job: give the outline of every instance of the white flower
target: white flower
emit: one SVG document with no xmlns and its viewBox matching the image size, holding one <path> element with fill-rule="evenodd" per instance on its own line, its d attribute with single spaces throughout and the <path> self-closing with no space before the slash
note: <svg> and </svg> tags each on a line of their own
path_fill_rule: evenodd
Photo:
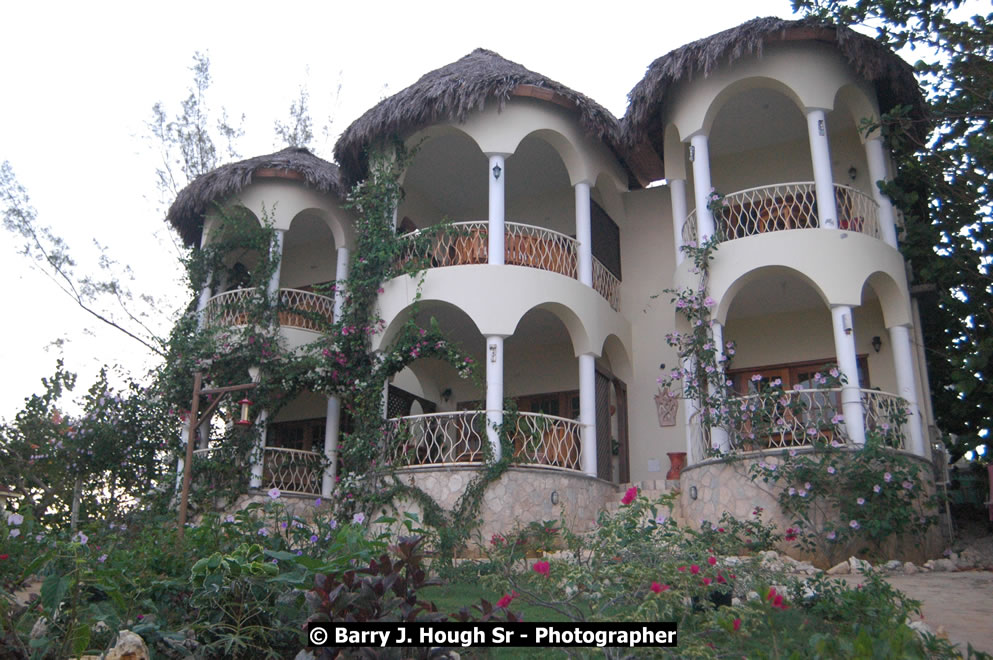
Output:
<svg viewBox="0 0 993 660">
<path fill-rule="evenodd" d="M 365 521 L 365 517 L 364 513 L 358 512 L 353 515 L 353 524 L 361 524 Z"/>
<path fill-rule="evenodd" d="M 16 513 L 12 513 L 8 515 L 7 520 L 8 525 L 14 526 L 18 526 L 23 523 L 24 519 L 22 515 Z"/>
<path fill-rule="evenodd" d="M 279 498 L 281 494 L 279 490 L 279 489 L 275 488 L 270 489 L 268 492 L 269 497 L 274 500 Z"/>
<path fill-rule="evenodd" d="M 660 525 L 662 525 L 666 523 L 667 517 L 664 513 L 659 513 L 655 519 L 655 522 Z"/>
</svg>

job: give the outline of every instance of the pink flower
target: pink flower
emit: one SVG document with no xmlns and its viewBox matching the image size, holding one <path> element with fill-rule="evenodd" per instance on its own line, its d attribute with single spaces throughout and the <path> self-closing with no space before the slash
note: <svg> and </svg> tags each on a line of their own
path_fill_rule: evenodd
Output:
<svg viewBox="0 0 993 660">
<path fill-rule="evenodd" d="M 660 583 L 656 582 L 653 581 L 650 587 L 651 591 L 657 594 L 662 592 L 663 591 L 663 587 Z"/>
<path fill-rule="evenodd" d="M 497 603 L 497 607 L 504 608 L 508 607 L 513 600 L 519 595 L 517 591 L 513 591 L 509 594 L 507 594 L 500 598 Z"/>
<path fill-rule="evenodd" d="M 733 622 L 733 629 L 735 632 L 739 631 L 741 626 L 742 620 L 739 618 L 735 618 Z"/>
<path fill-rule="evenodd" d="M 695 575 L 699 573 L 700 569 L 699 565 L 694 564 L 690 566 L 690 570 L 691 574 Z"/>
<path fill-rule="evenodd" d="M 549 562 L 545 561 L 541 561 L 535 563 L 532 568 L 533 571 L 548 578 L 550 570 L 550 566 Z"/>
<path fill-rule="evenodd" d="M 892 474 L 888 472 L 884 472 L 884 481 L 888 483 L 892 480 Z"/>
<path fill-rule="evenodd" d="M 628 505 L 637 497 L 638 493 L 637 487 L 630 487 L 626 492 L 624 496 L 622 497 L 621 502 L 622 505 Z"/>
<path fill-rule="evenodd" d="M 716 557 L 712 556 L 711 555 L 708 559 L 708 563 L 712 566 L 716 565 L 717 561 Z"/>
<path fill-rule="evenodd" d="M 702 581 L 705 586 L 709 586 L 712 582 L 712 579 L 708 577 L 704 577 Z"/>
</svg>

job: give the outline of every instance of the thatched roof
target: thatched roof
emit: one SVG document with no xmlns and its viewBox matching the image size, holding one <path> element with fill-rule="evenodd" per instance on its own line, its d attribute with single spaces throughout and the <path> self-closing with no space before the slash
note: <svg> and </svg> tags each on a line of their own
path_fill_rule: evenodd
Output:
<svg viewBox="0 0 993 660">
<path fill-rule="evenodd" d="M 661 124 L 661 111 L 673 86 L 678 83 L 699 76 L 706 77 L 717 67 L 750 55 L 761 55 L 765 44 L 778 41 L 814 40 L 832 44 L 861 77 L 874 84 L 882 112 L 887 111 L 897 105 L 910 104 L 916 117 L 923 117 L 923 100 L 911 66 L 877 41 L 847 28 L 811 19 L 789 20 L 768 17 L 754 19 L 736 27 L 683 46 L 654 61 L 648 68 L 645 76 L 629 93 L 629 107 L 623 120 L 624 142 L 630 146 L 650 142 L 662 155 L 661 142 L 664 128 Z"/>
<path fill-rule="evenodd" d="M 470 113 L 482 110 L 487 103 L 496 103 L 501 110 L 511 96 L 530 96 L 571 108 L 578 113 L 578 120 L 588 135 L 602 140 L 619 155 L 619 122 L 610 112 L 586 96 L 485 49 L 477 49 L 461 59 L 424 75 L 414 84 L 382 101 L 364 114 L 345 130 L 335 147 L 335 159 L 352 180 L 363 177 L 367 166 L 365 149 L 379 140 L 396 136 L 404 139 L 417 130 L 441 121 L 464 122 Z"/>
<path fill-rule="evenodd" d="M 199 245 L 205 215 L 215 203 L 222 203 L 259 178 L 283 178 L 299 180 L 321 192 L 328 192 L 342 197 L 347 193 L 338 166 L 313 155 L 307 149 L 291 147 L 272 154 L 255 157 L 221 166 L 198 178 L 181 191 L 169 209 L 166 219 L 175 227 L 186 245 Z"/>
</svg>

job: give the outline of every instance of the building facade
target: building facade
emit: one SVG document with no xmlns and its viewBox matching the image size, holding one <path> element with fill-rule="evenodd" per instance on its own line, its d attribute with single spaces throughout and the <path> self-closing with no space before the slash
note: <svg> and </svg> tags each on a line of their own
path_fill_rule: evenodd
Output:
<svg viewBox="0 0 993 660">
<path fill-rule="evenodd" d="M 755 383 L 774 379 L 820 414 L 844 416 L 843 442 L 858 445 L 902 398 L 910 413 L 901 431 L 899 448 L 926 459 L 933 422 L 918 314 L 899 242 L 902 218 L 876 184 L 893 177 L 894 165 L 874 121 L 899 104 L 919 113 L 922 101 L 909 66 L 866 36 L 807 21 L 759 19 L 678 49 L 651 64 L 621 121 L 588 98 L 488 51 L 477 50 L 376 105 L 346 130 L 335 148 L 336 165 L 294 149 L 222 167 L 183 190 L 168 217 L 190 245 L 211 241 L 211 203 L 234 205 L 260 220 L 265 215 L 277 231 L 281 264 L 270 285 L 285 306 L 340 314 L 341 300 L 312 292 L 315 284 L 346 281 L 355 243 L 355 222 L 341 204 L 349 184 L 364 178 L 368 150 L 398 137 L 417 149 L 401 181 L 405 196 L 395 215 L 399 234 L 411 234 L 448 220 L 453 228 L 435 238 L 424 278 L 399 277 L 385 283 L 378 305 L 386 328 L 373 339 L 373 349 L 385 347 L 414 312 L 423 323 L 432 318 L 485 369 L 485 383 L 474 384 L 437 359 L 417 360 L 390 383 L 385 416 L 417 445 L 387 457 L 435 493 L 455 493 L 482 458 L 481 445 L 494 442 L 493 424 L 503 420 L 505 398 L 515 400 L 521 441 L 514 443 L 518 464 L 498 489 L 489 514 L 501 519 L 555 517 L 559 499 L 588 521 L 620 484 L 665 479 L 674 454 L 686 453 L 690 466 L 712 453 L 810 444 L 799 419 L 788 431 L 750 446 L 734 427 L 701 433 L 697 410 L 657 379 L 681 363 L 663 337 L 686 328 L 665 290 L 699 284 L 680 247 L 720 237 L 705 293 L 712 299 L 716 345 L 734 345 L 726 376 L 741 397 L 755 396 Z M 265 461 L 255 469 L 253 486 L 330 496 L 334 474 L 308 478 L 294 467 L 314 455 L 334 456 L 343 422 L 338 401 L 315 395 L 300 395 L 267 423 Z M 237 324 L 221 311 L 244 291 L 229 283 L 204 291 L 199 304 L 206 324 Z M 281 316 L 283 338 L 292 348 L 313 340 L 314 328 L 292 313 Z M 812 395 L 814 374 L 835 363 L 847 384 Z M 726 197 L 718 218 L 707 207 L 714 189 Z"/>
</svg>

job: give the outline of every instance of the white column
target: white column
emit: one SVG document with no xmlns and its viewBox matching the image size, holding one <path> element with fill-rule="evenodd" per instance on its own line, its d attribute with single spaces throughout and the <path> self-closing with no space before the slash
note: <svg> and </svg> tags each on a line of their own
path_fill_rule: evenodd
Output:
<svg viewBox="0 0 993 660">
<path fill-rule="evenodd" d="M 322 497 L 326 498 L 330 496 L 334 487 L 336 473 L 339 436 L 340 410 L 340 400 L 336 397 L 328 397 L 326 411 L 326 423 L 324 453 L 328 463 L 322 477 Z"/>
<path fill-rule="evenodd" d="M 724 360 L 725 358 L 723 340 L 723 329 L 720 323 L 714 321 L 712 325 L 712 336 L 715 347 L 716 359 L 716 368 L 720 376 L 720 388 L 724 389 Z M 731 444 L 727 429 L 722 427 L 711 427 L 711 444 L 712 448 L 722 453 L 728 453 L 731 449 Z"/>
<path fill-rule="evenodd" d="M 188 417 L 181 425 L 180 438 L 180 452 L 177 464 L 177 471 L 176 492 L 177 494 L 181 492 L 183 480 L 185 463 L 186 445 L 188 441 L 190 421 Z"/>
<path fill-rule="evenodd" d="M 585 180 L 574 185 L 575 195 L 576 236 L 578 244 L 578 278 L 580 282 L 588 286 L 593 287 L 593 268 L 591 214 L 590 195 L 590 183 Z"/>
<path fill-rule="evenodd" d="M 581 354 L 578 359 L 579 371 L 580 404 L 581 444 L 581 468 L 584 473 L 595 478 L 598 474 L 597 457 L 596 416 L 595 367 L 595 358 L 593 354 Z"/>
<path fill-rule="evenodd" d="M 926 457 L 926 451 L 922 421 L 918 403 L 919 398 L 916 391 L 913 364 L 913 358 L 910 331 L 907 326 L 895 326 L 888 329 L 893 355 L 898 389 L 897 394 L 907 401 L 908 407 L 907 429 L 909 433 L 909 444 L 908 449 L 918 456 Z"/>
<path fill-rule="evenodd" d="M 894 210 L 890 199 L 879 190 L 878 182 L 887 180 L 886 156 L 882 138 L 874 137 L 866 140 L 865 144 L 872 194 L 879 207 L 879 224 L 881 236 L 885 242 L 893 247 L 898 248 Z"/>
<path fill-rule="evenodd" d="M 837 228 L 837 213 L 835 200 L 825 113 L 824 109 L 815 108 L 807 110 L 806 114 L 808 129 L 808 135 L 814 175 L 819 225 L 823 228 Z"/>
<path fill-rule="evenodd" d="M 711 212 L 708 207 L 708 198 L 712 188 L 709 155 L 708 136 L 704 134 L 692 135 L 690 152 L 694 176 L 694 192 L 696 207 L 697 229 L 697 243 L 701 244 L 715 233 L 715 223 Z"/>
<path fill-rule="evenodd" d="M 278 293 L 285 235 L 285 230 L 275 229 L 275 240 L 272 249 L 273 258 L 277 260 L 276 266 L 271 276 L 268 286 L 268 291 L 270 298 L 275 299 Z"/>
<path fill-rule="evenodd" d="M 495 461 L 501 457 L 501 448 L 498 427 L 503 424 L 504 374 L 504 335 L 491 335 L 486 337 L 486 403 L 487 435 Z"/>
<path fill-rule="evenodd" d="M 257 418 L 256 424 L 259 428 L 259 432 L 258 437 L 253 447 L 250 459 L 251 472 L 249 488 L 253 489 L 258 489 L 262 487 L 264 460 L 264 451 L 266 446 L 267 432 L 267 423 L 268 415 L 267 411 L 262 411 Z"/>
<path fill-rule="evenodd" d="M 698 411 L 696 401 L 690 398 L 684 398 L 684 417 L 686 441 L 687 465 L 691 465 L 704 457 L 697 456 L 697 444 L 695 440 L 696 429 L 700 427 L 699 420 L 696 416 Z M 695 361 L 691 358 L 684 358 L 681 364 L 684 375 L 684 382 L 689 379 L 692 379 L 692 375 L 695 371 Z"/>
<path fill-rule="evenodd" d="M 508 154 L 497 153 L 489 155 L 489 167 L 488 171 L 489 189 L 488 263 L 492 265 L 503 265 L 505 261 L 505 183 L 506 179 L 505 158 Z"/>
<path fill-rule="evenodd" d="M 350 253 L 348 247 L 338 247 L 337 252 L 334 299 L 333 310 L 333 320 L 336 321 L 340 320 L 345 297 L 345 290 L 349 269 L 349 263 Z"/>
<path fill-rule="evenodd" d="M 669 182 L 671 206 L 673 221 L 674 243 L 677 264 L 683 263 L 685 255 L 682 249 L 683 244 L 683 233 L 684 225 L 688 215 L 686 199 L 686 181 L 682 179 L 674 179 Z"/>
<path fill-rule="evenodd" d="M 205 284 L 201 290 L 198 298 L 197 307 L 197 321 L 199 330 L 203 330 L 206 321 L 204 312 L 211 297 L 211 285 L 212 273 L 208 273 Z"/>
<path fill-rule="evenodd" d="M 865 444 L 864 418 L 858 374 L 853 325 L 853 312 L 851 307 L 846 305 L 836 305 L 831 307 L 834 341 L 839 370 L 845 377 L 847 382 L 842 388 L 842 410 L 844 421 L 849 437 L 856 445 Z"/>
</svg>

